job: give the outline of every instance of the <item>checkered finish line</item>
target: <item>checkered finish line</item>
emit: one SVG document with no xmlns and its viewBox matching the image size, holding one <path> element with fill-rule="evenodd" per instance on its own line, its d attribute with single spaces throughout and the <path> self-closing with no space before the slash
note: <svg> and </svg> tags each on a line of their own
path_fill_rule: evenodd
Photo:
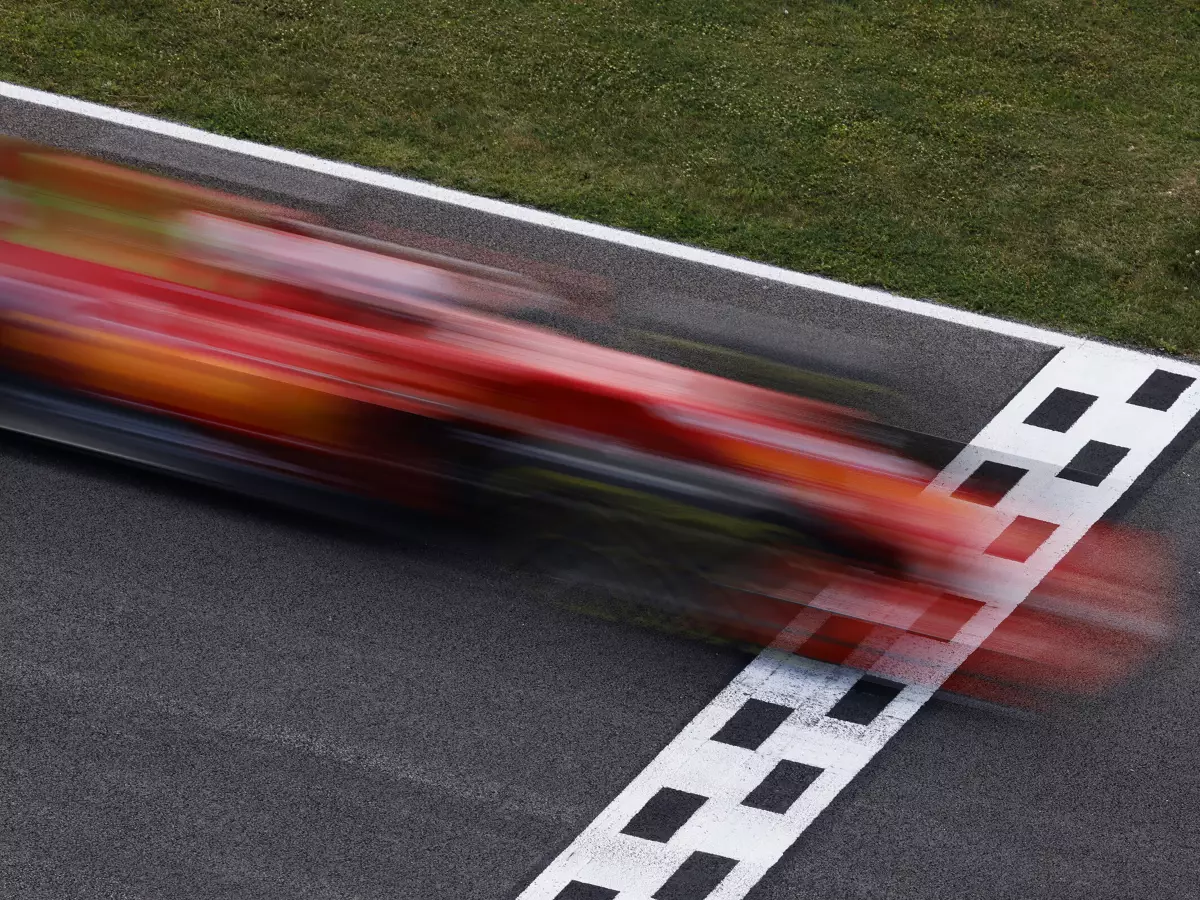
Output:
<svg viewBox="0 0 1200 900">
<path fill-rule="evenodd" d="M 719 694 L 519 896 L 518 900 L 733 900 L 744 897 L 819 814 L 1087 532 L 1179 434 L 1200 408 L 1200 367 L 1083 341 L 1066 345 L 935 479 L 928 489 L 952 494 L 983 480 L 1008 487 L 994 507 L 993 529 L 976 549 L 978 572 L 952 639 L 923 636 L 920 628 L 886 639 L 892 652 L 880 654 L 867 633 L 840 666 L 805 658 L 792 651 L 839 612 L 853 615 L 855 589 L 831 587 Z M 902 669 L 905 659 L 922 659 L 920 678 Z M 903 628 L 915 622 L 888 623 Z"/>
</svg>

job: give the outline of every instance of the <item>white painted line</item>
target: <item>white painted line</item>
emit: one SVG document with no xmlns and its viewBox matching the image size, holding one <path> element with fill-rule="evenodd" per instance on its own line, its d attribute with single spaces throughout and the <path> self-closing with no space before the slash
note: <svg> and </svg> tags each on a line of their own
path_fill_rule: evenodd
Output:
<svg viewBox="0 0 1200 900">
<path fill-rule="evenodd" d="M 1081 339 L 1044 329 L 925 301 L 920 301 L 744 259 L 442 187 L 357 166 L 220 135 L 168 121 L 0 81 L 0 97 L 49 108 L 166 137 L 395 192 L 402 193 L 581 236 L 798 287 L 999 334 L 1058 347 L 1077 344 Z"/>
<path fill-rule="evenodd" d="M 651 900 L 694 852 L 723 856 L 733 868 L 703 900 L 737 900 L 747 894 L 835 797 L 1109 509 L 1200 410 L 1200 368 L 1094 343 L 1063 348 L 996 416 L 928 488 L 952 493 L 985 459 L 1018 464 L 1029 471 L 994 508 L 992 530 L 973 551 L 982 576 L 966 593 L 985 604 L 949 645 L 907 634 L 869 672 L 905 686 L 868 725 L 830 718 L 828 714 L 860 678 L 856 671 L 798 657 L 790 652 L 798 639 L 785 634 L 744 669 L 522 893 L 519 900 L 556 900 L 572 882 L 615 891 L 617 900 Z M 630 820 L 664 787 L 707 799 L 665 843 L 621 833 Z M 742 801 L 783 760 L 815 767 L 822 771 L 784 813 L 746 807 Z M 715 734 L 751 699 L 785 706 L 792 711 L 765 741 L 752 750 L 714 740 Z M 983 551 L 1020 514 L 1059 525 L 1024 564 L 986 556 Z M 1101 441 L 1130 451 L 1097 487 L 1056 477 L 1089 441 Z M 1091 406 L 1063 432 L 1036 427 L 1025 421 L 1058 388 L 1095 396 Z M 1129 404 L 1130 397 L 1159 368 L 1196 379 L 1165 412 Z M 796 620 L 795 629 L 805 635 L 822 614 L 809 608 Z M 920 672 L 904 671 L 898 659 L 925 658 Z"/>
</svg>

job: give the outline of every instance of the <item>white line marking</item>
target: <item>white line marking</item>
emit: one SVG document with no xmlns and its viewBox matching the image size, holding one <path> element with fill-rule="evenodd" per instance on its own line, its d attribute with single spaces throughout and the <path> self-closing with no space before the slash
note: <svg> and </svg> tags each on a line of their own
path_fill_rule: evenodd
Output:
<svg viewBox="0 0 1200 900">
<path fill-rule="evenodd" d="M 1200 409 L 1200 368 L 1116 348 L 1084 343 L 1060 351 L 945 469 L 928 489 L 949 494 L 985 460 L 1017 463 L 1030 470 L 994 509 L 994 526 L 975 549 L 981 576 L 968 593 L 986 604 L 949 645 L 906 634 L 868 672 L 907 685 L 868 726 L 849 723 L 826 715 L 859 678 L 853 670 L 805 659 L 790 652 L 796 641 L 785 634 L 744 669 L 522 893 L 519 900 L 554 900 L 572 881 L 614 890 L 618 900 L 650 900 L 693 852 L 715 854 L 737 863 L 706 900 L 736 900 L 745 896 L 831 801 L 924 704 L 938 687 L 1035 587 L 1159 455 Z M 664 787 L 709 798 L 665 844 L 624 834 L 621 829 Z M 784 759 L 824 770 L 784 814 L 742 806 L 742 800 Z M 714 741 L 714 736 L 749 698 L 791 707 L 795 711 L 754 751 Z M 983 555 L 983 549 L 1020 514 L 1060 526 L 1024 564 Z M 1092 487 L 1056 477 L 1063 467 L 1091 439 L 1129 448 L 1129 452 L 1100 485 Z M 1064 433 L 1026 425 L 1025 420 L 1058 387 L 1096 395 L 1096 402 Z M 1129 405 L 1127 401 L 1156 369 L 1165 369 L 1198 379 L 1164 412 Z M 937 661 L 915 678 L 897 660 L 907 657 Z M 798 616 L 811 626 L 815 609 Z"/>
<path fill-rule="evenodd" d="M 1056 347 L 1072 345 L 1081 339 L 1044 329 L 925 301 L 920 301 L 744 259 L 442 187 L 362 167 L 207 132 L 197 128 L 0 81 L 0 96 L 158 135 L 368 185 L 623 246 L 918 315 Z"/>
</svg>

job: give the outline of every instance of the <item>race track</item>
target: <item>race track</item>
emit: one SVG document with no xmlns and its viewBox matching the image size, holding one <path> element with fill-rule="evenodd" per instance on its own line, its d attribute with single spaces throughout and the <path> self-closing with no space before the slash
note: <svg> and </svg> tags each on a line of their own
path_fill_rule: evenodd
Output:
<svg viewBox="0 0 1200 900">
<path fill-rule="evenodd" d="M 4 804 L 0 896 L 17 898 L 412 898 L 416 900 L 516 898 L 751 660 L 746 654 L 592 616 L 546 601 L 527 583 L 502 573 L 469 542 L 439 535 L 386 538 L 204 491 L 15 437 L 0 440 L 0 593 L 2 633 Z M 1189 428 L 1116 509 L 1124 521 L 1171 535 L 1182 575 L 1182 621 L 1170 650 L 1117 692 L 1053 718 L 1026 720 L 933 699 L 874 758 L 750 892 L 751 898 L 1192 898 L 1200 895 L 1195 859 L 1200 823 L 1199 737 L 1192 723 L 1199 630 L 1191 574 L 1200 569 L 1199 458 Z M 1055 355 L 1043 344 L 719 269 L 499 216 L 289 168 L 27 103 L 0 98 L 0 131 L 151 167 L 247 194 L 334 212 L 350 227 L 381 223 L 421 234 L 428 248 L 471 247 L 598 277 L 620 294 L 651 305 L 697 296 L 774 316 L 797 329 L 814 324 L 879 350 L 911 405 L 893 410 L 893 423 L 968 444 Z"/>
</svg>

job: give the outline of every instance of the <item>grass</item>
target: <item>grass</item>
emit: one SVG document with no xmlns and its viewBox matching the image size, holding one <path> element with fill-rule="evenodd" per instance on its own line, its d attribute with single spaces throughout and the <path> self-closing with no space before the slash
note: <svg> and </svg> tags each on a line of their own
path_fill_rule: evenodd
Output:
<svg viewBox="0 0 1200 900">
<path fill-rule="evenodd" d="M 232 0 L 0 0 L 0 78 L 196 124 L 216 131 L 388 169 L 464 189 L 910 295 L 1171 352 L 1200 355 L 1200 9 L 1193 0 L 1006 0 L 817 2 L 813 0 Z"/>
</svg>

